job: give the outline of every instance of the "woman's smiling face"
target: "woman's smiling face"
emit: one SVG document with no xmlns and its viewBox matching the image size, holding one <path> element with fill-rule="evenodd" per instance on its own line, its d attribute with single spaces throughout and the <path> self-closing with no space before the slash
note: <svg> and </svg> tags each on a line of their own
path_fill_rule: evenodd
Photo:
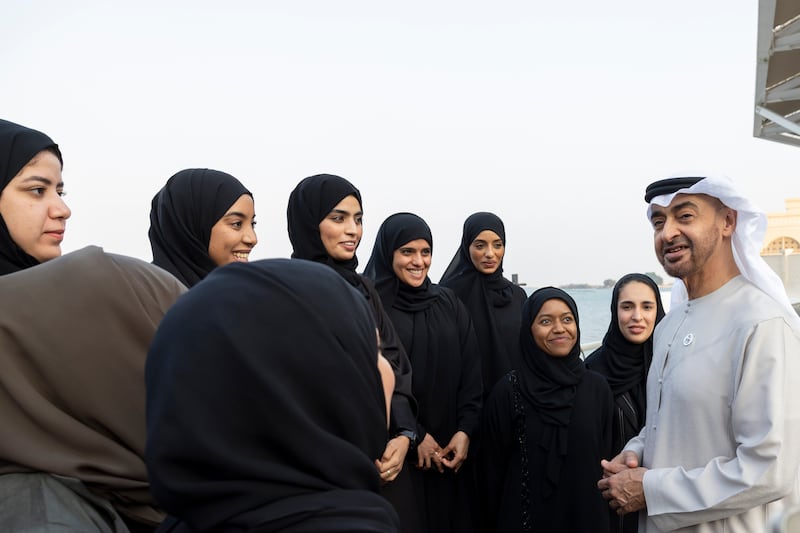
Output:
<svg viewBox="0 0 800 533">
<path fill-rule="evenodd" d="M 531 324 L 531 333 L 537 346 L 549 355 L 556 357 L 565 357 L 571 352 L 577 341 L 577 323 L 569 306 L 561 299 L 554 298 L 545 301 Z"/>
<path fill-rule="evenodd" d="M 426 239 L 416 239 L 405 244 L 393 252 L 392 268 L 395 274 L 401 282 L 412 287 L 418 287 L 423 284 L 428 274 L 431 263 L 432 255 L 432 250 L 430 245 Z"/>
<path fill-rule="evenodd" d="M 255 231 L 255 224 L 254 201 L 251 195 L 243 193 L 221 218 L 212 227 L 208 250 L 209 256 L 216 265 L 220 266 L 234 262 L 247 262 L 249 254 L 258 241 Z"/>
<path fill-rule="evenodd" d="M 351 195 L 346 197 L 336 205 L 326 217 L 319 223 L 320 238 L 328 255 L 336 261 L 347 261 L 353 258 L 355 254 L 363 234 L 362 220 L 363 216 L 360 203 L 355 196 Z"/>
</svg>

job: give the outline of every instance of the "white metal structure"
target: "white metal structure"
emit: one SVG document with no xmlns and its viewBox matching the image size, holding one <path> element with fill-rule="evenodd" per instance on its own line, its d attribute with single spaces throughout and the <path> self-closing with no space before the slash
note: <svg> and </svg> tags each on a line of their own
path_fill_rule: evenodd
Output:
<svg viewBox="0 0 800 533">
<path fill-rule="evenodd" d="M 755 106 L 754 127 L 754 136 L 779 142 L 800 146 L 800 0 L 759 0 L 759 6 Z"/>
</svg>

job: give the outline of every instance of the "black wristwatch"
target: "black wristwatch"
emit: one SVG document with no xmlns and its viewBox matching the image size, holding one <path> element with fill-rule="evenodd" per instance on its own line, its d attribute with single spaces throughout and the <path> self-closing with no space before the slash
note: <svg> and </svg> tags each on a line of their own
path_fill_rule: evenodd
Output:
<svg viewBox="0 0 800 533">
<path fill-rule="evenodd" d="M 416 446 L 417 442 L 417 437 L 416 433 L 410 430 L 401 430 L 394 436 L 396 437 L 400 436 L 404 436 L 408 438 L 410 442 L 409 445 L 409 450 L 413 450 Z"/>
</svg>

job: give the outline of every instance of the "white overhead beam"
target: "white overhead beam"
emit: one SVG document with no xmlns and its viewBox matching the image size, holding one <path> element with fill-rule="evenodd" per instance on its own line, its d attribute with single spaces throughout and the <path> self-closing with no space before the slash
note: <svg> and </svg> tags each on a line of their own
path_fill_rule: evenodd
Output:
<svg viewBox="0 0 800 533">
<path fill-rule="evenodd" d="M 781 115 L 771 111 L 768 109 L 760 106 L 756 106 L 756 113 L 765 118 L 771 121 L 776 125 L 783 129 L 796 135 L 800 136 L 800 124 L 796 123 Z"/>
</svg>

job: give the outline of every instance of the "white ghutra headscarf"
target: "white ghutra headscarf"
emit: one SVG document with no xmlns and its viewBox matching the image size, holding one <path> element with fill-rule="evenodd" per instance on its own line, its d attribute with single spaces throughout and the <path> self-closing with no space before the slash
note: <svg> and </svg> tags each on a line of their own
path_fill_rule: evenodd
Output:
<svg viewBox="0 0 800 533">
<path fill-rule="evenodd" d="M 653 203 L 664 207 L 669 206 L 676 194 L 703 194 L 717 198 L 728 207 L 737 211 L 737 223 L 732 239 L 732 244 L 734 259 L 742 275 L 788 310 L 788 314 L 795 328 L 800 328 L 800 319 L 793 308 L 780 278 L 761 257 L 760 252 L 767 227 L 767 215 L 753 203 L 737 191 L 731 179 L 723 175 L 708 175 L 691 185 L 673 192 L 656 196 L 651 199 L 647 209 L 647 217 L 650 221 Z M 684 283 L 677 279 L 671 291 L 671 307 L 688 300 L 688 294 Z"/>
</svg>

